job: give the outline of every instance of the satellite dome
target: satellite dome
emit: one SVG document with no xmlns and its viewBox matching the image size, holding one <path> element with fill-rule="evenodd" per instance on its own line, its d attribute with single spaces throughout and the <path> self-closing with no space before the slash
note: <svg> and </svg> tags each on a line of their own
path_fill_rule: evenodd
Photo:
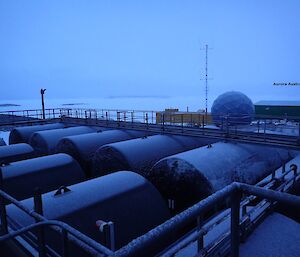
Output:
<svg viewBox="0 0 300 257">
<path fill-rule="evenodd" d="M 220 95 L 214 102 L 212 106 L 211 113 L 213 120 L 216 125 L 219 125 L 226 122 L 230 125 L 243 125 L 250 124 L 253 116 L 254 116 L 254 106 L 251 100 L 243 93 L 234 91 L 230 91 Z"/>
</svg>

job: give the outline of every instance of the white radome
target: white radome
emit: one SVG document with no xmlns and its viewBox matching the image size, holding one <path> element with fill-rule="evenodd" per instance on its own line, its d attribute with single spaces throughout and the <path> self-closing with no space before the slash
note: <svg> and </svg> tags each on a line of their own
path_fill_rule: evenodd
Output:
<svg viewBox="0 0 300 257">
<path fill-rule="evenodd" d="M 242 124 L 246 125 L 250 124 L 254 115 L 254 106 L 252 102 L 249 97 L 244 94 L 240 92 L 235 91 L 231 91 L 220 95 L 214 102 L 212 106 L 211 113 L 213 120 L 216 125 L 226 124 L 235 125 L 242 125 Z"/>
</svg>

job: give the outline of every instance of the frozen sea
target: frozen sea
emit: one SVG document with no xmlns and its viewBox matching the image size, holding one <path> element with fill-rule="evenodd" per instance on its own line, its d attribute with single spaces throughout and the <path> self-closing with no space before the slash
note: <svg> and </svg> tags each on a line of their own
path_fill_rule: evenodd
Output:
<svg viewBox="0 0 300 257">
<path fill-rule="evenodd" d="M 59 98 L 55 99 L 49 98 L 45 94 L 45 108 L 59 108 L 63 107 L 68 108 L 86 108 L 109 109 L 138 110 L 146 110 L 161 111 L 167 108 L 177 108 L 181 111 L 186 111 L 188 107 L 190 111 L 197 111 L 200 109 L 205 109 L 205 103 L 204 96 L 156 96 L 125 96 L 120 97 L 116 96 L 112 97 L 86 98 Z M 19 100 L 0 100 L 0 111 L 35 109 L 41 109 L 41 101 L 39 97 L 35 99 Z M 252 101 L 254 103 L 261 100 L 281 100 L 276 96 L 249 95 L 249 97 Z M 218 95 L 210 95 L 208 102 L 208 109 L 209 111 L 214 101 Z M 20 106 L 3 106 L 3 104 L 15 104 Z M 289 101 L 294 99 L 285 99 Z"/>
</svg>

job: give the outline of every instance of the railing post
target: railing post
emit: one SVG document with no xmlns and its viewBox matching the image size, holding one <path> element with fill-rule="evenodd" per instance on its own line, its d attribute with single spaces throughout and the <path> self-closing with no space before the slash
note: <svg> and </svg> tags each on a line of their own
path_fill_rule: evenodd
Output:
<svg viewBox="0 0 300 257">
<path fill-rule="evenodd" d="M 62 255 L 63 257 L 67 257 L 69 256 L 68 247 L 68 232 L 64 229 L 62 228 L 61 232 L 62 236 L 62 250 L 63 248 Z"/>
<path fill-rule="evenodd" d="M 43 215 L 43 208 L 42 201 L 41 190 L 38 188 L 36 188 L 34 192 L 34 211 L 41 215 Z M 45 238 L 44 229 L 45 228 L 42 227 L 38 228 L 38 237 L 39 255 L 41 257 L 45 257 L 46 255 Z M 36 223 L 40 221 L 36 219 Z"/>
<path fill-rule="evenodd" d="M 151 123 L 154 124 L 154 113 L 155 112 L 151 111 Z"/>
<path fill-rule="evenodd" d="M 231 243 L 231 252 L 230 256 L 233 257 L 239 257 L 239 243 L 240 237 L 239 239 L 240 233 L 240 225 L 239 227 L 240 219 L 240 206 L 241 194 L 238 190 L 234 190 L 231 195 Z"/>
<path fill-rule="evenodd" d="M 265 118 L 264 125 L 264 141 L 266 141 L 266 120 Z"/>
<path fill-rule="evenodd" d="M 3 235 L 8 233 L 7 215 L 6 208 L 6 202 L 4 198 L 0 195 L 0 202 L 1 226 L 0 235 Z M 4 189 L 3 188 L 3 176 L 1 166 L 0 168 L 0 190 Z"/>
<path fill-rule="evenodd" d="M 162 119 L 163 123 L 162 121 L 163 128 L 162 128 L 164 132 L 165 129 L 165 125 L 164 127 L 165 123 L 164 125 L 165 121 L 165 116 L 163 112 L 162 115 Z"/>
<path fill-rule="evenodd" d="M 294 175 L 293 173 L 294 177 L 293 180 L 293 184 L 295 184 L 296 183 L 297 169 L 298 168 L 296 164 L 291 164 L 290 166 L 292 172 L 293 170 Z"/>
<path fill-rule="evenodd" d="M 120 113 L 121 112 L 117 111 L 117 122 L 118 128 L 120 125 Z"/>
<path fill-rule="evenodd" d="M 131 114 L 131 122 L 133 125 L 134 121 L 134 111 L 132 111 Z"/>
<path fill-rule="evenodd" d="M 147 129 L 149 128 L 148 119 L 148 113 L 145 114 L 146 125 Z"/>
<path fill-rule="evenodd" d="M 197 252 L 199 253 L 203 250 L 204 246 L 204 242 L 203 233 L 201 233 L 201 236 L 200 234 L 197 240 Z M 202 215 L 199 215 L 197 218 L 197 226 L 198 232 L 202 229 L 203 223 L 203 219 Z"/>
</svg>

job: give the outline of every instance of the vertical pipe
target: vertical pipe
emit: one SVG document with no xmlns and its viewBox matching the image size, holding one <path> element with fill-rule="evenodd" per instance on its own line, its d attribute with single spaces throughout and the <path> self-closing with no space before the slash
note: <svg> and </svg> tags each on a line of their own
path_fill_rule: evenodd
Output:
<svg viewBox="0 0 300 257">
<path fill-rule="evenodd" d="M 45 118 L 45 109 L 44 100 L 44 96 L 46 89 L 41 89 L 40 91 L 41 95 L 42 105 L 42 116 L 44 120 Z"/>
<path fill-rule="evenodd" d="M 44 228 L 43 227 L 39 227 L 38 230 L 38 234 L 37 232 L 38 237 L 39 255 L 41 257 L 46 257 L 46 253 L 45 240 Z M 38 214 L 43 215 L 43 210 L 42 201 L 41 190 L 38 188 L 36 188 L 34 192 L 34 209 Z M 39 220 L 36 220 L 36 222 L 39 222 Z"/>
<path fill-rule="evenodd" d="M 240 226 L 239 228 L 240 212 L 240 202 L 241 196 L 239 191 L 238 190 L 234 190 L 231 195 L 231 251 L 230 256 L 233 257 L 239 257 L 239 234 Z"/>
</svg>

